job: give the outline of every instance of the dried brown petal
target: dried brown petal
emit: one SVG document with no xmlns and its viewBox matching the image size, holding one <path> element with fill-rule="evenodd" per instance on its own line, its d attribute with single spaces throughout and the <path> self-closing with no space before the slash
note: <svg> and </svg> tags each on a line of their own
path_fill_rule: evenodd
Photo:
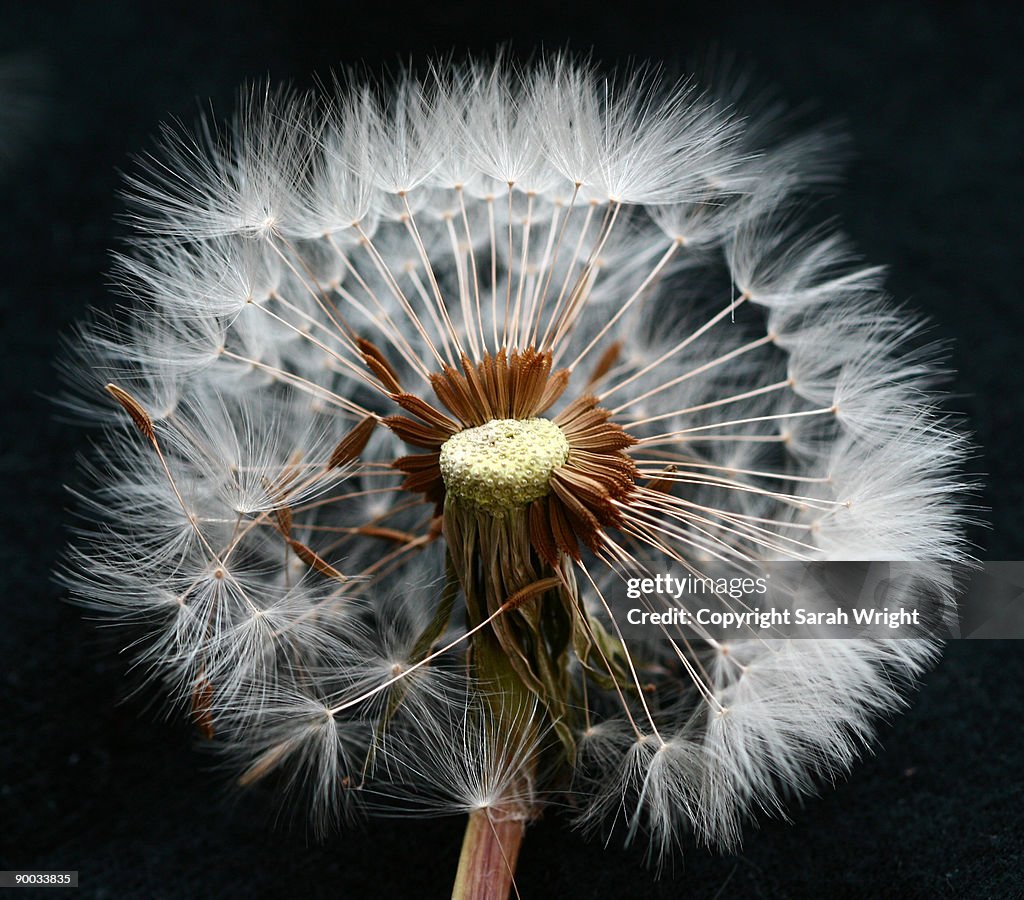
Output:
<svg viewBox="0 0 1024 900">
<path fill-rule="evenodd" d="M 321 557 L 313 550 L 306 545 L 294 539 L 288 539 L 288 544 L 298 557 L 311 568 L 326 576 L 343 582 L 348 580 L 344 575 Z"/>
<path fill-rule="evenodd" d="M 401 385 L 397 373 L 379 348 L 371 342 L 362 338 L 357 338 L 356 343 L 365 363 L 386 389 L 392 393 L 402 392 Z"/>
<path fill-rule="evenodd" d="M 459 429 L 456 423 L 438 411 L 427 402 L 414 395 L 406 393 L 392 394 L 392 399 L 407 411 L 438 430 L 450 435 L 456 433 Z"/>
<path fill-rule="evenodd" d="M 534 582 L 511 595 L 502 605 L 501 609 L 506 610 L 516 609 L 531 599 L 557 587 L 562 583 L 558 577 L 548 577 Z"/>
<path fill-rule="evenodd" d="M 155 429 L 151 418 L 139 401 L 134 398 L 129 392 L 109 382 L 105 387 L 106 391 L 112 395 L 128 414 L 138 429 L 148 441 L 155 444 Z"/>
<path fill-rule="evenodd" d="M 378 421 L 375 416 L 367 416 L 354 426 L 338 443 L 332 452 L 328 462 L 328 468 L 335 468 L 343 466 L 357 459 L 365 448 Z"/>
<path fill-rule="evenodd" d="M 394 415 L 383 418 L 382 422 L 402 440 L 414 446 L 435 450 L 439 449 L 450 435 L 442 433 L 422 423 L 401 415 Z"/>
<path fill-rule="evenodd" d="M 203 737 L 209 741 L 215 736 L 214 721 L 212 713 L 212 705 L 214 697 L 214 693 L 212 685 L 208 679 L 201 676 L 192 691 L 190 703 L 193 719 Z"/>
<path fill-rule="evenodd" d="M 543 561 L 554 568 L 558 562 L 558 550 L 550 523 L 549 498 L 543 498 L 530 504 L 528 511 L 528 525 L 531 544 Z"/>
<path fill-rule="evenodd" d="M 620 355 L 622 346 L 621 342 L 617 341 L 608 346 L 599 359 L 591 373 L 590 377 L 586 385 L 588 389 L 600 382 L 608 373 L 618 360 Z"/>
<path fill-rule="evenodd" d="M 274 513 L 279 531 L 286 537 L 290 537 L 293 524 L 293 515 L 290 507 L 285 506 L 274 509 Z"/>
</svg>

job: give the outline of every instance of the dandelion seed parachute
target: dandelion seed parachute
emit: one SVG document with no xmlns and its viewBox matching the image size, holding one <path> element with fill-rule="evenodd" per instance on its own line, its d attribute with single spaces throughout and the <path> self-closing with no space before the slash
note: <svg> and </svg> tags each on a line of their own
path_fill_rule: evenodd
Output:
<svg viewBox="0 0 1024 900">
<path fill-rule="evenodd" d="M 620 577 L 640 566 L 789 559 L 961 560 L 962 441 L 936 409 L 934 349 L 908 345 L 922 327 L 883 297 L 880 269 L 861 265 L 840 235 L 803 226 L 800 201 L 825 172 L 819 135 L 759 147 L 771 125 L 651 70 L 607 79 L 592 67 L 557 55 L 528 66 L 444 63 L 381 88 L 346 81 L 331 99 L 251 89 L 226 129 L 204 121 L 193 134 L 170 130 L 127 186 L 137 241 L 115 270 L 131 309 L 121 320 L 96 316 L 71 342 L 69 407 L 106 427 L 80 493 L 83 517 L 63 577 L 80 600 L 144 631 L 134 648 L 146 670 L 238 763 L 244 784 L 275 773 L 312 793 L 318 823 L 404 796 L 411 811 L 535 810 L 569 790 L 581 820 L 590 827 L 621 816 L 660 860 L 687 830 L 707 844 L 735 845 L 744 819 L 845 770 L 871 735 L 871 718 L 901 705 L 900 685 L 920 673 L 937 651 L 932 642 L 694 641 L 623 638 Z M 951 589 L 938 572 L 922 589 L 947 599 Z"/>
</svg>

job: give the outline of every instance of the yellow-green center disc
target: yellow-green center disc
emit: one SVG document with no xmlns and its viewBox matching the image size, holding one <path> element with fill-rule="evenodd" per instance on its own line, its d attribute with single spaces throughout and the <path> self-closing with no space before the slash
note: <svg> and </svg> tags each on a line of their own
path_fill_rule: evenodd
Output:
<svg viewBox="0 0 1024 900">
<path fill-rule="evenodd" d="M 551 472 L 565 463 L 569 453 L 569 445 L 561 429 L 548 419 L 531 418 L 526 420 L 500 419 L 456 433 L 441 447 L 439 464 L 447 492 L 458 500 L 494 514 L 500 514 L 525 505 L 546 495 Z"/>
</svg>

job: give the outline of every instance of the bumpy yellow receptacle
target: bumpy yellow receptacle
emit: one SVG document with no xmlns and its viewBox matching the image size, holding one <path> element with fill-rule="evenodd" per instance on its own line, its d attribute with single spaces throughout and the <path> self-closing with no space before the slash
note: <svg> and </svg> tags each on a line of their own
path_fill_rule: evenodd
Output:
<svg viewBox="0 0 1024 900">
<path fill-rule="evenodd" d="M 569 444 L 561 429 L 552 421 L 542 418 L 530 418 L 525 420 L 499 419 L 454 434 L 441 448 L 439 464 L 446 488 L 450 495 L 461 503 L 498 515 L 525 505 L 548 494 L 550 473 L 565 463 L 569 453 Z"/>
</svg>

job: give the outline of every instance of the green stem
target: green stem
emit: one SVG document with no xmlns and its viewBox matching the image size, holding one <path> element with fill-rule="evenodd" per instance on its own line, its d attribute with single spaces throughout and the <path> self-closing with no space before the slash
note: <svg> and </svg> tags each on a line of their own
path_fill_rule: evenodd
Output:
<svg viewBox="0 0 1024 900">
<path fill-rule="evenodd" d="M 452 900 L 507 900 L 513 883 L 516 864 L 527 821 L 519 815 L 502 815 L 500 810 L 480 809 L 470 814 L 464 836 L 458 869 L 453 889 Z"/>
</svg>

